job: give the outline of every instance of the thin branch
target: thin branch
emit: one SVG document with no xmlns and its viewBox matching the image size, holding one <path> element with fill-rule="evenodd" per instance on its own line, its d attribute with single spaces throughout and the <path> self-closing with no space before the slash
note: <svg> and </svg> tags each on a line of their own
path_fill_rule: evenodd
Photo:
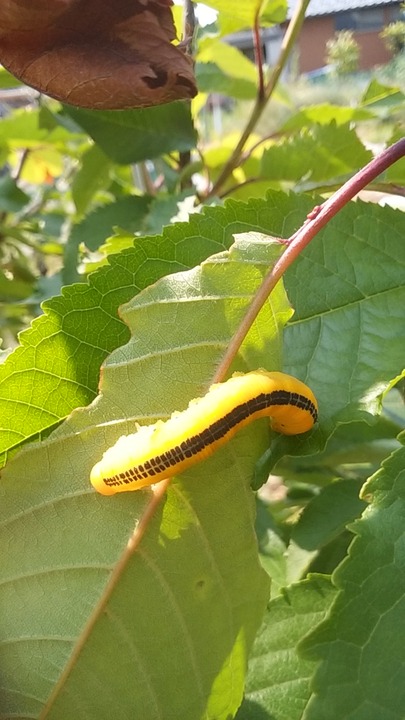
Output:
<svg viewBox="0 0 405 720">
<path fill-rule="evenodd" d="M 330 221 L 341 209 L 373 180 L 395 162 L 405 155 L 405 139 L 402 139 L 382 152 L 347 182 L 330 198 L 314 209 L 302 226 L 288 241 L 288 247 L 266 276 L 253 299 L 243 320 L 233 337 L 229 345 L 226 353 L 213 378 L 213 383 L 222 381 L 248 332 L 271 292 L 286 270 L 321 229 L 327 225 Z"/>
</svg>

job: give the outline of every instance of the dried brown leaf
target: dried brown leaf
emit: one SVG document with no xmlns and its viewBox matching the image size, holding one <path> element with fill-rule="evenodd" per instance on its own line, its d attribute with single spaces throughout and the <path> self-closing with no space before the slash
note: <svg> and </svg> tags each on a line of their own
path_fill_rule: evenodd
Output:
<svg viewBox="0 0 405 720">
<path fill-rule="evenodd" d="M 180 99 L 188 99 L 197 94 L 191 60 L 180 48 L 171 44 L 175 34 L 171 10 L 172 0 L 34 0 L 0 0 L 0 62 L 14 75 L 25 83 L 61 101 L 81 107 L 101 109 L 120 109 L 151 106 Z"/>
</svg>

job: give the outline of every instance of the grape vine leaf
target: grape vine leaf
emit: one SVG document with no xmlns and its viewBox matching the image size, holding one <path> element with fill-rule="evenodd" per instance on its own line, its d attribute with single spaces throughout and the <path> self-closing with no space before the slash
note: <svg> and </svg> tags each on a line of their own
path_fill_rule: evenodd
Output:
<svg viewBox="0 0 405 720">
<path fill-rule="evenodd" d="M 404 541 L 405 496 L 405 448 L 401 447 L 390 456 L 364 486 L 362 495 L 372 502 L 361 518 L 351 526 L 357 536 L 351 544 L 349 555 L 333 574 L 333 581 L 339 591 L 328 617 L 302 644 L 301 649 L 305 658 L 320 661 L 313 683 L 313 694 L 303 717 L 307 720 L 342 720 L 350 717 L 359 720 L 377 717 L 381 720 L 402 720 L 405 704 L 405 689 L 403 681 L 403 671 L 405 664 L 405 630 L 403 621 L 405 606 Z"/>
<path fill-rule="evenodd" d="M 283 589 L 282 594 L 270 601 L 263 624 L 256 639 L 251 653 L 244 700 L 236 716 L 236 720 L 300 720 L 311 693 L 310 684 L 315 665 L 313 660 L 302 658 L 298 651 L 298 645 L 303 638 L 324 619 L 336 594 L 336 590 L 327 576 L 313 575 L 303 582 Z"/>
</svg>

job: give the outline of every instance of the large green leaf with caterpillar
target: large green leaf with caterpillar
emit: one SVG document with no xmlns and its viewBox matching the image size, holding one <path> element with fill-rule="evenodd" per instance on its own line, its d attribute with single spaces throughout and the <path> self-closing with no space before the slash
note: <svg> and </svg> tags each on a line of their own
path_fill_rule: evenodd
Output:
<svg viewBox="0 0 405 720">
<path fill-rule="evenodd" d="M 88 285 L 82 283 L 65 288 L 62 295 L 44 303 L 45 314 L 21 335 L 21 344 L 0 367 L 0 414 L 3 420 L 0 430 L 0 452 L 4 453 L 56 425 L 76 407 L 90 402 L 96 395 L 100 365 L 108 353 L 128 340 L 128 328 L 118 316 L 118 306 L 165 274 L 193 267 L 212 253 L 228 247 L 232 241 L 232 233 L 252 229 L 287 237 L 303 222 L 314 202 L 309 198 L 289 196 L 273 191 L 266 200 L 251 200 L 247 203 L 228 201 L 225 208 L 208 208 L 203 215 L 192 216 L 189 222 L 166 228 L 162 236 L 136 238 L 135 246 L 109 258 L 110 265 L 101 269 L 91 277 Z M 370 368 L 366 382 L 362 378 L 363 394 L 369 383 L 375 386 L 377 396 L 385 380 L 398 373 L 397 351 L 385 352 L 391 337 L 398 349 L 400 334 L 393 325 L 402 301 L 404 253 L 402 237 L 403 213 L 358 202 L 347 208 L 316 238 L 286 275 L 287 288 L 296 311 L 293 326 L 288 330 L 285 357 L 287 371 L 300 374 L 312 359 L 311 381 L 322 376 L 326 394 L 331 390 L 336 396 L 336 411 L 340 406 L 340 390 L 351 387 L 350 418 L 359 394 L 357 384 L 348 380 L 351 374 L 351 347 L 361 338 L 368 358 L 361 371 Z M 362 290 L 355 298 L 352 291 L 356 282 L 355 274 L 362 277 Z M 382 357 L 386 366 L 382 377 L 378 366 Z M 347 367 L 340 367 L 340 357 L 343 352 Z M 374 318 L 379 323 L 378 332 L 374 332 Z M 363 311 L 367 308 L 367 328 Z M 332 373 L 337 381 L 329 383 Z M 378 271 L 379 279 L 376 287 L 375 278 Z M 307 341 L 307 328 L 312 339 Z"/>
<path fill-rule="evenodd" d="M 206 208 L 202 214 L 193 215 L 188 222 L 165 228 L 162 235 L 134 238 L 134 246 L 110 257 L 110 264 L 92 275 L 88 284 L 82 283 L 65 287 L 60 295 L 43 303 L 44 315 L 33 322 L 33 326 L 20 335 L 20 345 L 0 367 L 0 415 L 3 419 L 0 429 L 0 462 L 4 465 L 4 454 L 44 431 L 48 432 L 78 406 L 88 404 L 97 394 L 100 365 L 108 354 L 128 340 L 128 328 L 118 315 L 118 308 L 146 287 L 167 274 L 189 269 L 213 254 L 230 247 L 233 241 L 233 233 L 254 230 L 287 237 L 298 227 L 312 207 L 311 198 L 294 198 L 281 193 L 272 193 L 267 200 L 253 200 L 248 203 L 228 201 L 225 207 Z"/>
<path fill-rule="evenodd" d="M 123 432 L 131 430 L 134 418 L 149 422 L 187 405 L 190 398 L 202 392 L 272 255 L 266 242 L 241 240 L 232 253 L 231 283 L 227 274 L 228 256 L 219 256 L 192 272 L 166 278 L 141 293 L 126 309 L 126 317 L 136 332 L 131 343 L 111 356 L 103 372 L 103 396 L 89 410 L 77 411 L 46 443 L 16 457 L 2 479 L 1 522 L 3 557 L 0 595 L 3 643 L 0 649 L 6 713 L 38 715 L 69 658 L 73 668 L 49 717 L 82 716 L 90 693 L 98 720 L 116 713 L 117 698 L 131 704 L 124 691 L 139 679 L 139 702 L 150 707 L 170 706 L 173 693 L 196 702 L 185 710 L 200 718 L 204 701 L 213 717 L 222 717 L 221 697 L 234 709 L 243 684 L 243 654 L 247 652 L 263 606 L 264 584 L 258 568 L 252 530 L 252 509 L 248 487 L 254 461 L 268 441 L 265 422 L 240 435 L 232 445 L 172 486 L 162 512 L 149 527 L 145 548 L 122 572 L 107 613 L 100 613 L 99 599 L 146 501 L 143 492 L 108 500 L 94 496 L 88 485 L 88 472 L 105 447 Z M 285 280 L 298 312 L 287 330 L 284 368 L 309 382 L 320 400 L 321 426 L 309 439 L 278 440 L 274 458 L 288 450 L 297 453 L 321 446 L 336 422 L 365 416 L 366 409 L 375 410 L 379 393 L 401 369 L 402 360 L 404 247 L 400 230 L 403 216 L 398 211 L 355 205 L 356 225 L 350 208 L 312 243 L 308 263 L 306 251 Z M 82 300 L 69 314 L 61 297 L 57 305 L 68 324 L 62 330 L 54 315 L 50 332 L 38 332 L 33 354 L 55 333 L 58 348 L 75 329 L 75 319 L 82 317 L 87 332 L 94 332 L 89 378 L 100 355 L 114 339 L 113 304 L 98 307 L 111 324 L 105 338 L 98 320 L 91 325 L 92 311 L 108 294 L 108 273 L 99 271 L 96 296 L 85 286 L 64 297 Z M 243 348 L 237 367 L 279 366 L 279 342 L 273 343 L 272 309 L 267 308 Z M 176 269 L 165 258 L 163 239 L 138 247 L 138 258 L 149 246 L 152 260 L 138 262 L 139 279 L 146 285 L 156 279 L 152 267 Z M 210 211 L 211 243 L 244 224 L 227 213 L 245 205 L 233 202 L 228 209 Z M 174 666 L 173 653 L 186 615 L 197 634 Z M 275 222 L 282 234 L 298 220 L 292 204 L 284 200 L 278 207 L 287 212 L 286 225 L 280 214 Z M 114 303 L 133 289 L 130 283 L 120 289 L 118 273 L 114 277 Z M 203 614 L 195 602 L 209 586 L 213 588 Z M 207 669 L 206 657 L 215 653 L 218 627 L 224 635 L 214 662 Z M 114 261 L 121 270 L 134 258 L 131 250 Z M 358 338 L 351 364 L 344 355 L 346 338 L 350 345 Z M 260 221 L 259 205 L 265 215 L 271 206 L 254 202 L 251 216 Z M 94 631 L 87 640 L 82 629 L 93 611 Z M 176 244 L 187 256 L 186 225 Z M 207 571 L 206 563 L 224 569 L 216 578 Z M 178 686 L 183 661 L 187 669 L 184 686 Z M 215 621 L 213 632 L 203 637 L 201 628 Z M 377 224 L 380 229 L 382 253 L 373 232 Z M 128 655 L 122 652 L 116 638 L 125 639 Z M 161 262 L 152 256 L 160 241 Z M 86 394 L 90 385 L 71 383 Z M 150 681 L 157 678 L 159 701 Z M 138 646 L 131 642 L 132 635 L 145 640 Z M 17 389 L 19 372 L 9 376 Z M 205 681 L 199 683 L 195 659 Z M 216 217 L 225 221 L 215 233 Z M 147 668 L 143 673 L 139 658 L 145 657 Z M 227 593 L 217 586 L 221 576 Z M 232 696 L 229 672 L 234 673 Z M 207 312 L 198 314 L 204 302 Z"/>
<path fill-rule="evenodd" d="M 216 255 L 195 270 L 169 276 L 137 295 L 121 312 L 134 334 L 129 343 L 111 354 L 103 368 L 100 397 L 89 408 L 76 411 L 49 439 L 22 452 L 9 463 L 2 479 L 1 494 L 3 546 L 8 548 L 1 569 L 0 602 L 4 612 L 0 656 L 3 677 L 0 709 L 5 715 L 56 718 L 112 718 L 119 708 L 119 717 L 177 717 L 225 719 L 235 714 L 242 698 L 246 660 L 268 598 L 268 579 L 259 564 L 254 529 L 254 504 L 249 485 L 255 459 L 268 443 L 268 422 L 257 423 L 253 431 L 243 432 L 218 455 L 174 482 L 163 505 L 150 523 L 139 552 L 120 565 L 129 536 L 151 496 L 149 491 L 126 494 L 119 500 L 100 497 L 89 486 L 89 471 L 102 453 L 120 434 L 134 428 L 135 419 L 145 424 L 187 405 L 190 398 L 202 392 L 271 260 L 280 254 L 280 245 L 252 235 L 237 242 L 231 253 Z M 280 284 L 243 344 L 236 367 L 242 369 L 258 365 L 265 357 L 272 368 L 280 365 L 281 327 L 291 314 Z M 111 575 L 115 584 L 106 606 L 100 604 L 102 593 Z M 69 672 L 60 678 L 68 662 Z M 85 629 L 91 618 L 92 630 Z"/>
</svg>

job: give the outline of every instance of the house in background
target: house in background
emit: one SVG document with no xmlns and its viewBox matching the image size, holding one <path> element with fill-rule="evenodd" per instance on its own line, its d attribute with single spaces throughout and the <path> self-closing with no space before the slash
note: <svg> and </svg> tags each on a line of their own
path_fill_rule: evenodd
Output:
<svg viewBox="0 0 405 720">
<path fill-rule="evenodd" d="M 299 74 L 308 73 L 323 67 L 326 62 L 326 43 L 340 30 L 351 30 L 360 47 L 359 69 L 364 70 L 386 63 L 391 59 L 379 34 L 385 26 L 401 18 L 401 2 L 389 2 L 382 0 L 311 0 L 307 9 L 306 15 L 296 47 L 295 69 Z M 273 65 L 278 55 L 287 23 L 262 30 L 263 56 L 266 64 Z M 226 40 L 241 50 L 253 60 L 254 56 L 251 30 L 227 36 Z M 288 20 L 292 15 L 299 0 L 289 0 Z"/>
<path fill-rule="evenodd" d="M 336 32 L 344 30 L 351 30 L 360 47 L 359 69 L 364 70 L 387 63 L 391 57 L 379 35 L 384 27 L 401 18 L 401 2 L 384 2 L 384 0 L 311 0 L 308 7 L 305 20 L 297 43 L 298 53 L 298 67 L 299 73 L 307 73 L 325 65 L 326 43 Z M 297 0 L 289 0 L 289 18 L 297 4 Z"/>
</svg>

